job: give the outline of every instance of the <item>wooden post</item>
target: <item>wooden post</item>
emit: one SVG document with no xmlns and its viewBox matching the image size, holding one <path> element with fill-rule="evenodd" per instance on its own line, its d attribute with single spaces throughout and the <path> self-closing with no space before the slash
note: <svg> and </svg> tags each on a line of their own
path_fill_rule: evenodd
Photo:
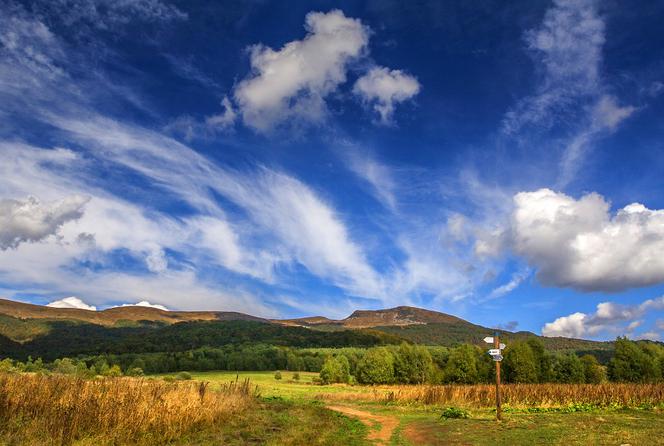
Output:
<svg viewBox="0 0 664 446">
<path fill-rule="evenodd" d="M 496 421 L 502 421 L 501 399 L 500 382 L 500 373 L 501 361 L 495 361 L 496 369 Z M 500 346 L 499 332 L 496 331 L 493 338 L 494 342 L 494 348 L 499 350 Z"/>
</svg>

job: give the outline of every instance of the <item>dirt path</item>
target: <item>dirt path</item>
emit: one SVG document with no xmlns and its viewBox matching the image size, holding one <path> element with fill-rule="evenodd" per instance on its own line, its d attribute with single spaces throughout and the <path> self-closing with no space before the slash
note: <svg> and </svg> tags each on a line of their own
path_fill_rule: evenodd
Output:
<svg viewBox="0 0 664 446">
<path fill-rule="evenodd" d="M 378 444 L 388 445 L 394 431 L 399 424 L 399 420 L 395 417 L 389 416 L 372 414 L 372 413 L 345 406 L 327 406 L 328 409 L 336 411 L 345 415 L 357 418 L 364 424 L 370 428 L 370 432 L 366 438 L 373 441 Z"/>
</svg>

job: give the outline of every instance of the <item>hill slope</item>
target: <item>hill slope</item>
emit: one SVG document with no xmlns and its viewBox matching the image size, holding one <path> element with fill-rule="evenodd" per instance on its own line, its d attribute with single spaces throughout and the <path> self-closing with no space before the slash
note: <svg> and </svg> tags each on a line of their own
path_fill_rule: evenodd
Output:
<svg viewBox="0 0 664 446">
<path fill-rule="evenodd" d="M 493 333 L 493 329 L 477 325 L 448 314 L 419 308 L 404 306 L 380 310 L 357 310 L 345 319 L 334 320 L 320 316 L 281 320 L 268 320 L 237 312 L 187 311 L 167 311 L 146 307 L 120 307 L 99 311 L 72 309 L 61 309 L 22 303 L 0 299 L 0 334 L 10 341 L 25 343 L 51 334 L 56 326 L 59 333 L 72 332 L 73 328 L 63 328 L 83 324 L 115 329 L 126 327 L 159 327 L 182 323 L 190 324 L 231 321 L 248 321 L 294 328 L 306 328 L 310 331 L 339 331 L 371 329 L 388 335 L 392 343 L 402 339 L 421 344 L 453 346 L 463 342 L 481 345 L 484 337 Z M 564 338 L 544 338 L 529 332 L 503 332 L 503 339 L 507 342 L 535 337 L 541 338 L 548 350 L 609 351 L 613 343 Z M 76 331 L 97 332 L 91 328 L 87 329 L 81 328 Z"/>
</svg>

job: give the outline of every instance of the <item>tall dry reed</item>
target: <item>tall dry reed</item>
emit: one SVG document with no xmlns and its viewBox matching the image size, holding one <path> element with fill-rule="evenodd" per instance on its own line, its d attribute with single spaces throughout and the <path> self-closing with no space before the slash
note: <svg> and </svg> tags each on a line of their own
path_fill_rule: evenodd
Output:
<svg viewBox="0 0 664 446">
<path fill-rule="evenodd" d="M 627 407 L 636 407 L 644 405 L 659 405 L 664 403 L 664 384 L 629 384 L 605 383 L 603 384 L 508 384 L 502 386 L 502 402 L 514 407 L 561 407 L 573 404 L 588 404 L 605 407 L 615 405 Z M 319 395 L 320 399 L 333 400 L 355 400 L 385 402 L 434 404 L 446 404 L 470 407 L 492 407 L 495 403 L 495 385 L 437 385 L 431 386 L 415 385 L 413 386 L 385 386 L 375 387 L 372 392 L 361 393 L 351 392 L 343 392 Z"/>
<path fill-rule="evenodd" d="M 5 440 L 9 439 L 20 444 L 41 444 L 66 445 L 75 442 L 101 444 L 133 444 L 142 442 L 150 444 L 162 444 L 192 431 L 221 421 L 225 417 L 242 410 L 250 404 L 254 392 L 248 381 L 229 383 L 214 391 L 209 390 L 206 382 L 167 382 L 154 380 L 130 378 L 109 378 L 86 380 L 62 375 L 0 374 L 0 432 Z"/>
</svg>

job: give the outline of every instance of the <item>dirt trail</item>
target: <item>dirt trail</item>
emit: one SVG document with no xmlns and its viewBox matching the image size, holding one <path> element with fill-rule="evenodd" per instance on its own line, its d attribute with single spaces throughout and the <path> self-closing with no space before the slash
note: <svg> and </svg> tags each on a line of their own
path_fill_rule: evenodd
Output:
<svg viewBox="0 0 664 446">
<path fill-rule="evenodd" d="M 372 414 L 372 413 L 345 406 L 327 406 L 328 409 L 336 411 L 345 415 L 357 418 L 364 424 L 370 428 L 370 432 L 367 437 L 368 439 L 373 441 L 378 444 L 388 445 L 394 431 L 399 424 L 399 420 L 395 417 L 383 415 Z M 375 428 L 379 425 L 378 429 Z"/>
</svg>

